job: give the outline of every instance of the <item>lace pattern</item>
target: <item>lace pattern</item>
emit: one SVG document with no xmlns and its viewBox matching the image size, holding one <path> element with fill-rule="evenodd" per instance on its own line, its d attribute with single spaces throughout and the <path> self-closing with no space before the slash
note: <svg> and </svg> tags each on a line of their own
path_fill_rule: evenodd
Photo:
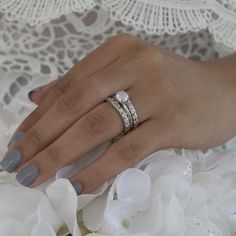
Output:
<svg viewBox="0 0 236 236">
<path fill-rule="evenodd" d="M 236 49 L 236 0 L 171 0 L 85 0 L 44 0 L 40 1 L 34 0 L 29 1 L 27 0 L 0 0 L 0 10 L 6 12 L 6 18 L 13 20 L 19 20 L 28 23 L 33 26 L 45 23 L 62 15 L 68 14 L 73 11 L 76 12 L 82 12 L 91 8 L 97 5 L 107 10 L 113 20 L 118 20 L 122 22 L 126 25 L 131 25 L 138 30 L 143 30 L 150 34 L 162 34 L 166 33 L 170 34 L 185 33 L 188 31 L 199 31 L 207 28 L 213 35 L 216 41 L 224 44 L 229 47 Z"/>
<path fill-rule="evenodd" d="M 72 0 L 68 1 L 62 0 L 43 0 L 39 1 L 35 0 L 30 1 L 12 0 L 0 0 L 0 9 L 6 12 L 8 19 L 17 19 L 21 21 L 27 22 L 31 25 L 36 25 L 49 22 L 52 19 L 58 18 L 62 15 L 71 13 L 73 11 L 81 12 L 94 6 L 95 6 L 95 2 L 92 0 Z"/>
</svg>

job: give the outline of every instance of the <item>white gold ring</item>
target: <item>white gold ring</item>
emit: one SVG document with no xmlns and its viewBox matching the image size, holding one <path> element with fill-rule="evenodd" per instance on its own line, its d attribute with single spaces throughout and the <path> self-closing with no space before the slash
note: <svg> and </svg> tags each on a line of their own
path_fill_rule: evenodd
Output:
<svg viewBox="0 0 236 236">
<path fill-rule="evenodd" d="M 132 121 L 131 127 L 132 125 L 131 129 L 133 129 L 137 128 L 139 123 L 137 113 L 131 101 L 130 101 L 128 93 L 123 90 L 121 90 L 117 92 L 114 97 L 115 97 L 115 98 L 122 106 L 127 108 L 128 109 L 130 114 L 132 118 L 132 119 L 131 123 Z"/>
<path fill-rule="evenodd" d="M 127 133 L 132 130 L 136 128 L 137 128 L 139 123 L 137 114 L 135 109 L 131 101 L 130 101 L 128 93 L 123 90 L 119 90 L 114 96 L 110 96 L 106 98 L 106 101 L 110 103 L 115 109 L 119 114 L 122 119 L 124 126 L 124 133 Z"/>
<path fill-rule="evenodd" d="M 131 125 L 130 120 L 125 110 L 124 109 L 116 99 L 112 97 L 108 97 L 107 96 L 106 101 L 110 103 L 119 114 L 121 116 L 124 126 L 124 132 L 126 133 L 130 131 L 131 129 Z"/>
</svg>

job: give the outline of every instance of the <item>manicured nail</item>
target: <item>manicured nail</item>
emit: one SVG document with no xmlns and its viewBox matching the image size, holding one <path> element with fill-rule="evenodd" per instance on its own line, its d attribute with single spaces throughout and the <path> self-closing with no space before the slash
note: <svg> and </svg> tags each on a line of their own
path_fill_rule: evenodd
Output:
<svg viewBox="0 0 236 236">
<path fill-rule="evenodd" d="M 25 186 L 29 186 L 30 185 L 35 181 L 39 174 L 39 168 L 34 164 L 30 164 L 27 166 L 19 172 L 16 176 L 17 181 L 21 184 Z"/>
<path fill-rule="evenodd" d="M 17 150 L 13 150 L 13 151 L 9 153 L 9 154 L 4 157 L 4 158 L 0 163 L 3 169 L 6 171 L 10 173 L 14 172 L 19 164 L 20 164 L 21 160 L 21 155 L 19 151 Z"/>
<path fill-rule="evenodd" d="M 72 185 L 74 188 L 78 196 L 82 191 L 82 186 L 80 182 L 78 181 L 74 182 L 73 181 Z"/>
<path fill-rule="evenodd" d="M 32 93 L 41 91 L 45 86 L 44 84 L 43 86 L 37 87 L 32 90 L 28 93 L 28 97 L 31 101 L 32 100 L 31 97 Z"/>
<path fill-rule="evenodd" d="M 7 146 L 9 148 L 19 141 L 24 135 L 24 133 L 20 131 L 16 131 L 10 140 Z"/>
</svg>

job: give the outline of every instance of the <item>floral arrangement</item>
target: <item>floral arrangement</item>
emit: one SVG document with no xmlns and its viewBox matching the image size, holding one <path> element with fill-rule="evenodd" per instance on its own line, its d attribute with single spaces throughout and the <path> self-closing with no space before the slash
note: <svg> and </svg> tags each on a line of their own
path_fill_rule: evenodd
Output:
<svg viewBox="0 0 236 236">
<path fill-rule="evenodd" d="M 35 189 L 27 188 L 18 184 L 14 174 L 9 174 L 4 171 L 0 171 L 0 236 L 7 236 L 64 236 L 70 234 L 74 236 L 86 235 L 93 236 L 107 236 L 111 235 L 134 236 L 190 236 L 229 236 L 236 234 L 236 151 L 217 152 L 210 150 L 205 153 L 201 151 L 183 150 L 175 150 L 171 149 L 159 151 L 151 155 L 133 168 L 127 169 L 114 179 L 100 187 L 95 193 L 77 196 L 71 184 L 66 178 L 86 164 L 87 160 L 95 160 L 106 148 L 106 144 L 86 156 L 84 161 L 64 168 L 58 172 L 54 178 Z M 5 153 L 6 144 L 16 126 L 16 122 L 11 113 L 4 111 L 0 111 L 0 154 Z"/>
</svg>

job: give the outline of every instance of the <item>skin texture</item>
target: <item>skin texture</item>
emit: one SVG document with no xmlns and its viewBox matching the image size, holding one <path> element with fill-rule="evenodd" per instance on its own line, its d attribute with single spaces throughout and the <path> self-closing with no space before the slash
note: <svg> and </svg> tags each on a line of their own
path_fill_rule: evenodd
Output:
<svg viewBox="0 0 236 236">
<path fill-rule="evenodd" d="M 130 35 L 122 34 L 111 39 L 93 52 L 70 70 L 64 77 L 34 93 L 31 93 L 31 99 L 39 105 L 23 122 L 17 130 L 23 132 L 24 136 L 8 150 L 7 155 L 17 149 L 22 155 L 22 160 L 16 170 L 18 173 L 25 167 L 33 163 L 39 168 L 40 175 L 30 186 L 35 187 L 54 175 L 60 168 L 77 160 L 86 153 L 117 135 L 123 130 L 122 121 L 119 115 L 109 103 L 104 102 L 105 98 L 122 89 L 127 91 L 133 104 L 137 111 L 140 123 L 139 127 L 123 137 L 114 144 L 96 161 L 72 177 L 71 182 L 78 181 L 83 185 L 82 193 L 90 193 L 102 184 L 125 169 L 132 166 L 154 151 L 169 147 L 199 149 L 203 149 L 219 145 L 236 134 L 236 124 L 235 120 L 236 106 L 236 56 L 208 62 L 194 62 L 165 50 L 146 43 Z"/>
</svg>

